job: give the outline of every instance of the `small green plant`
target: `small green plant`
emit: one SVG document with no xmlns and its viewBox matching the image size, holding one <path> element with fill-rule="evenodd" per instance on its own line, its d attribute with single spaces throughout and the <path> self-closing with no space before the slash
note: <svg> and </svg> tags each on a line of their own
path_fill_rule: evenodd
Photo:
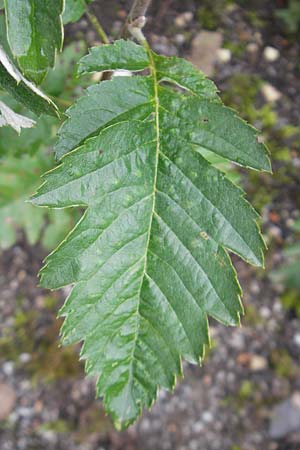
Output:
<svg viewBox="0 0 300 450">
<path fill-rule="evenodd" d="M 272 271 L 270 275 L 272 280 L 276 283 L 279 283 L 283 285 L 285 289 L 281 299 L 282 303 L 286 310 L 294 311 L 299 318 L 300 316 L 300 280 L 299 276 L 300 258 L 300 246 L 297 239 L 296 243 L 286 245 L 283 251 L 284 260 L 280 267 Z M 300 227 L 299 221 L 294 223 L 295 238 L 299 237 Z"/>
<path fill-rule="evenodd" d="M 31 200 L 49 215 L 51 210 L 76 208 L 82 217 L 54 252 L 49 255 L 41 272 L 41 284 L 53 290 L 70 284 L 74 287 L 59 314 L 65 318 L 61 340 L 66 344 L 83 340 L 81 357 L 86 360 L 86 373 L 97 377 L 97 394 L 103 398 L 107 411 L 111 413 L 118 428 L 125 428 L 135 421 L 145 407 L 150 407 L 156 399 L 158 388 L 174 389 L 177 377 L 182 376 L 182 358 L 198 364 L 204 356 L 205 347 L 209 345 L 208 315 L 227 325 L 238 325 L 243 311 L 240 288 L 228 251 L 233 252 L 252 265 L 262 266 L 265 246 L 257 224 L 258 215 L 247 201 L 244 192 L 231 181 L 218 166 L 212 155 L 234 164 L 259 171 L 271 171 L 267 150 L 258 137 L 258 132 L 222 104 L 214 84 L 190 63 L 180 58 L 168 58 L 154 53 L 142 32 L 150 0 L 135 0 L 127 22 L 127 27 L 134 41 L 120 39 L 111 44 L 97 19 L 87 10 L 89 16 L 104 44 L 94 47 L 80 61 L 78 74 L 105 73 L 105 81 L 91 84 L 85 93 L 65 112 L 66 118 L 59 131 L 55 151 L 59 165 L 45 175 L 43 184 Z M 0 53 L 0 86 L 36 114 L 62 115 L 53 99 L 46 95 L 31 82 L 40 83 L 54 64 L 56 54 L 62 47 L 62 16 L 67 21 L 76 20 L 85 10 L 86 2 L 67 1 L 63 13 L 63 1 L 5 0 L 8 44 L 15 59 L 13 64 L 3 49 Z M 29 123 L 10 108 L 9 114 L 2 108 L 2 125 L 10 123 L 16 129 Z M 127 77 L 115 75 L 120 70 L 127 71 Z M 50 29 L 45 40 L 44 28 Z"/>
<path fill-rule="evenodd" d="M 282 282 L 287 288 L 291 289 L 295 289 L 300 291 L 299 266 L 300 262 L 300 244 L 291 244 L 284 249 L 285 264 L 280 268 L 272 273 L 273 277 L 277 281 Z"/>
<path fill-rule="evenodd" d="M 300 4 L 299 0 L 289 0 L 288 7 L 284 9 L 278 10 L 276 12 L 276 16 L 281 19 L 282 19 L 287 28 L 291 33 L 295 33 L 299 31 L 300 23 Z"/>
</svg>

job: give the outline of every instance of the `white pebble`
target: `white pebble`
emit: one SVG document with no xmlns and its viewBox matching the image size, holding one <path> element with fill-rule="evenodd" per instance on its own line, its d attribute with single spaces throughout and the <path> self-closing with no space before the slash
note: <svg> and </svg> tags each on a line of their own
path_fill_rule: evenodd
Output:
<svg viewBox="0 0 300 450">
<path fill-rule="evenodd" d="M 186 40 L 184 35 L 179 33 L 175 35 L 174 38 L 174 42 L 179 45 L 182 45 L 185 41 Z"/>
<path fill-rule="evenodd" d="M 205 411 L 204 413 L 203 411 L 202 417 L 203 421 L 207 423 L 211 423 L 213 420 L 213 416 L 211 412 L 209 411 Z"/>
<path fill-rule="evenodd" d="M 266 319 L 270 318 L 271 314 L 271 312 L 269 308 L 265 306 L 264 306 L 260 308 L 260 314 L 262 318 Z"/>
<path fill-rule="evenodd" d="M 253 42 L 251 43 L 249 43 L 246 48 L 246 50 L 250 53 L 255 53 L 257 52 L 259 48 L 257 44 Z"/>
<path fill-rule="evenodd" d="M 19 356 L 19 358 L 20 362 L 24 364 L 28 363 L 31 359 L 31 355 L 28 353 L 21 353 Z"/>
<path fill-rule="evenodd" d="M 13 374 L 14 369 L 14 365 L 13 362 L 9 361 L 5 361 L 7 362 L 3 363 L 2 368 L 4 374 L 8 376 Z"/>
<path fill-rule="evenodd" d="M 231 59 L 231 51 L 229 49 L 225 48 L 220 48 L 219 50 L 218 48 L 217 55 L 218 61 L 224 63 L 228 63 Z"/>
<path fill-rule="evenodd" d="M 280 52 L 275 48 L 270 46 L 266 46 L 263 52 L 264 59 L 269 62 L 273 62 L 277 60 L 279 58 L 280 54 Z"/>
<path fill-rule="evenodd" d="M 266 101 L 270 102 L 274 102 L 278 101 L 281 97 L 282 95 L 275 87 L 268 83 L 266 83 L 262 85 L 261 91 Z"/>
<path fill-rule="evenodd" d="M 300 347 L 300 334 L 298 333 L 294 335 L 293 340 L 296 345 Z"/>
</svg>

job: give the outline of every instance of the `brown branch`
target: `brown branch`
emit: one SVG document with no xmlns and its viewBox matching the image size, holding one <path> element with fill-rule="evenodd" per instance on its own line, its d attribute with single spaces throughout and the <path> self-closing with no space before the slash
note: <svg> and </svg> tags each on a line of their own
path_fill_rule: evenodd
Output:
<svg viewBox="0 0 300 450">
<path fill-rule="evenodd" d="M 128 17 L 128 22 L 131 23 L 140 18 L 146 16 L 146 14 L 152 0 L 134 0 L 133 4 Z"/>
</svg>

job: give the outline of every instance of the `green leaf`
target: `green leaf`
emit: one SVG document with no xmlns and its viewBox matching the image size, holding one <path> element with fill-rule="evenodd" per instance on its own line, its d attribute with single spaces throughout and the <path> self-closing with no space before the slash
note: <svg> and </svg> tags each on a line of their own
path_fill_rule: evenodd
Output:
<svg viewBox="0 0 300 450">
<path fill-rule="evenodd" d="M 61 15 L 63 10 L 64 0 L 5 0 L 8 40 L 13 54 L 18 60 L 20 66 L 26 77 L 39 85 L 43 80 L 49 68 L 54 66 L 56 53 L 61 50 L 63 41 L 63 32 Z"/>
<path fill-rule="evenodd" d="M 59 157 L 65 154 L 59 167 L 45 175 L 45 182 L 33 198 L 34 204 L 56 208 L 80 207 L 86 209 L 82 219 L 57 249 L 47 259 L 41 274 L 42 286 L 54 289 L 70 284 L 75 285 L 60 313 L 66 318 L 61 332 L 64 343 L 84 341 L 81 355 L 86 361 L 86 373 L 98 376 L 97 390 L 118 427 L 126 427 L 136 419 L 144 407 L 150 407 L 156 398 L 158 387 L 172 389 L 181 371 L 181 357 L 198 364 L 209 342 L 207 317 L 211 316 L 225 324 L 236 325 L 243 310 L 240 300 L 241 291 L 227 250 L 232 251 L 254 265 L 262 265 L 264 244 L 256 222 L 258 216 L 244 197 L 244 193 L 208 162 L 200 153 L 205 149 L 238 164 L 260 170 L 271 170 L 265 146 L 257 142 L 257 132 L 219 102 L 214 85 L 188 63 L 177 59 L 159 57 L 147 49 L 149 75 L 116 78 L 93 86 L 68 112 L 69 119 L 62 126 L 56 150 Z M 123 42 L 94 51 L 83 61 L 84 71 L 100 68 L 117 68 L 117 56 L 122 45 L 121 68 L 142 67 L 132 61 L 133 44 Z M 146 50 L 134 48 L 135 53 L 144 54 Z"/>
<path fill-rule="evenodd" d="M 27 107 L 36 114 L 40 115 L 43 113 L 55 116 L 59 115 L 56 105 L 40 90 L 34 85 L 23 77 L 23 76 L 19 71 L 12 63 L 0 44 L 0 87 L 9 93 L 17 100 Z"/>
<path fill-rule="evenodd" d="M 140 71 L 147 68 L 149 64 L 147 52 L 143 47 L 130 41 L 118 40 L 112 45 L 104 45 L 92 48 L 89 54 L 81 59 L 78 71 L 80 74 L 99 71 L 118 70 Z M 216 98 L 217 89 L 213 82 L 207 79 L 204 74 L 196 69 L 192 64 L 185 60 L 175 57 L 168 58 L 157 55 L 153 55 L 157 73 L 157 77 L 159 81 L 168 81 L 176 84 L 188 90 L 198 96 L 208 98 Z"/>
<path fill-rule="evenodd" d="M 51 168 L 52 162 L 48 154 L 41 152 L 34 156 L 25 155 L 22 158 L 6 157 L 5 161 L 0 162 L 0 189 L 1 193 L 0 202 L 0 249 L 7 249 L 17 241 L 17 231 L 22 229 L 29 243 L 35 245 L 42 236 L 42 242 L 46 249 L 52 250 L 59 242 L 73 223 L 72 218 L 67 211 L 52 211 L 45 209 L 34 208 L 27 200 L 30 195 L 34 192 L 39 184 L 40 176 L 43 171 Z M 44 235 L 42 234 L 47 222 L 49 224 Z"/>
<path fill-rule="evenodd" d="M 84 13 L 86 9 L 83 4 L 83 0 L 65 0 L 65 7 L 63 15 L 63 23 L 65 24 L 79 20 Z M 93 0 L 85 0 L 87 4 L 91 4 Z"/>
<path fill-rule="evenodd" d="M 89 50 L 89 54 L 81 59 L 78 70 L 79 74 L 101 71 L 119 70 L 123 69 L 133 71 L 139 71 L 147 68 L 149 63 L 146 50 L 141 46 L 134 43 L 134 42 L 122 40 L 118 40 L 112 46 L 111 44 L 94 47 Z"/>
</svg>

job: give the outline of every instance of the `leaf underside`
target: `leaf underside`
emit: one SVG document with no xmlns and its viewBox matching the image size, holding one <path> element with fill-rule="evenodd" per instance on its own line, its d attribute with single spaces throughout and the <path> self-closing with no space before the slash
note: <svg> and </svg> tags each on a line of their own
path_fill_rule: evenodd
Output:
<svg viewBox="0 0 300 450">
<path fill-rule="evenodd" d="M 57 108 L 50 98 L 49 98 L 33 84 L 26 79 L 13 64 L 5 52 L 0 44 L 0 87 L 13 96 L 14 98 L 39 116 L 43 113 L 57 117 L 58 113 Z"/>
<path fill-rule="evenodd" d="M 12 52 L 17 59 L 20 66 L 26 77 L 39 85 L 43 80 L 49 68 L 54 66 L 56 53 L 61 50 L 63 40 L 62 15 L 64 4 L 64 0 L 5 0 L 8 39 Z"/>
<path fill-rule="evenodd" d="M 98 376 L 97 393 L 103 397 L 107 409 L 112 415 L 117 426 L 123 428 L 134 422 L 144 407 L 150 407 L 156 398 L 158 387 L 173 389 L 177 377 L 182 374 L 181 357 L 196 364 L 203 358 L 205 345 L 209 344 L 208 315 L 227 325 L 236 325 L 243 310 L 240 299 L 241 291 L 227 250 L 232 251 L 253 265 L 262 265 L 264 244 L 256 223 L 257 214 L 244 197 L 244 193 L 200 155 L 200 149 L 206 149 L 242 166 L 269 171 L 270 165 L 265 147 L 257 139 L 257 132 L 220 103 L 215 85 L 187 61 L 155 55 L 151 50 L 127 41 L 118 41 L 113 45 L 97 47 L 81 60 L 79 72 L 88 72 L 114 69 L 145 70 L 145 75 L 115 78 L 90 87 L 85 95 L 66 112 L 69 117 L 60 130 L 56 153 L 63 163 L 45 176 L 45 182 L 33 199 L 34 204 L 56 208 L 78 206 L 86 208 L 82 219 L 62 243 L 47 259 L 41 274 L 42 286 L 54 289 L 73 283 L 73 289 L 61 311 L 65 319 L 62 329 L 63 343 L 84 341 L 81 355 L 86 361 L 86 373 Z"/>
</svg>

